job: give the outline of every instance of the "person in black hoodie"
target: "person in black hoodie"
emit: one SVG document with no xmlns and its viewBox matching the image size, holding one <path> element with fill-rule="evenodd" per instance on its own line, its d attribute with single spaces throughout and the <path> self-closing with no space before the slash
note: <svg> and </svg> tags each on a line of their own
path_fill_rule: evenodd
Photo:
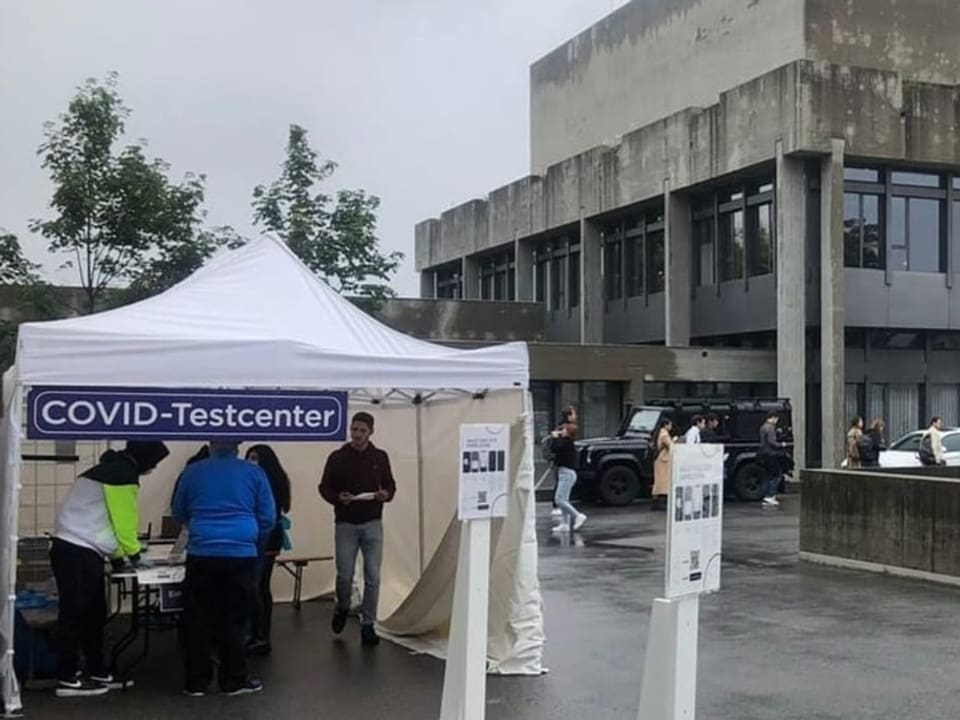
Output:
<svg viewBox="0 0 960 720">
<path fill-rule="evenodd" d="M 254 607 L 254 614 L 251 629 L 252 638 L 246 649 L 250 652 L 268 655 L 271 650 L 270 635 L 273 601 L 271 590 L 271 580 L 276 558 L 283 548 L 284 538 L 284 530 L 281 524 L 281 518 L 291 510 L 291 486 L 290 481 L 275 452 L 269 446 L 260 444 L 252 447 L 246 453 L 245 459 L 260 466 L 268 477 L 276 508 L 276 523 L 261 551 L 257 598 Z"/>
<path fill-rule="evenodd" d="M 577 432 L 577 425 L 572 422 L 568 422 L 553 433 L 552 448 L 557 468 L 557 487 L 555 493 L 555 501 L 563 515 L 562 521 L 552 529 L 555 533 L 579 530 L 587 519 L 586 515 L 577 511 L 575 507 L 570 503 L 570 496 L 577 479 L 577 451 L 575 443 Z"/>
<path fill-rule="evenodd" d="M 59 596 L 59 611 L 55 642 L 58 658 L 58 683 L 56 694 L 60 697 L 76 697 L 102 694 L 117 686 L 104 662 L 104 629 L 107 613 L 104 576 L 104 559 L 140 565 L 138 500 L 139 478 L 153 470 L 170 452 L 162 442 L 129 441 L 123 451 L 109 450 L 102 455 L 98 464 L 80 475 L 58 508 L 55 533 L 49 554 Z M 80 664 L 81 648 L 86 661 L 86 675 L 82 672 Z"/>
</svg>

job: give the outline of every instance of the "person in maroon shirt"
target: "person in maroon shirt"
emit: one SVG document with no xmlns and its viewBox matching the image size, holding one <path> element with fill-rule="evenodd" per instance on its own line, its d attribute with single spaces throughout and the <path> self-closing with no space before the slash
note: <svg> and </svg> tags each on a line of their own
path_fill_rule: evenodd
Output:
<svg viewBox="0 0 960 720">
<path fill-rule="evenodd" d="M 374 431 L 374 417 L 367 412 L 358 412 L 351 420 L 350 441 L 328 458 L 319 488 L 320 495 L 335 508 L 336 606 L 331 625 L 333 633 L 339 635 L 344 629 L 350 608 L 354 573 L 358 553 L 363 553 L 364 589 L 361 612 L 361 640 L 364 645 L 375 645 L 380 642 L 374 628 L 378 603 L 383 540 L 382 518 L 383 504 L 393 499 L 396 487 L 387 453 L 373 445 L 370 439 Z"/>
</svg>

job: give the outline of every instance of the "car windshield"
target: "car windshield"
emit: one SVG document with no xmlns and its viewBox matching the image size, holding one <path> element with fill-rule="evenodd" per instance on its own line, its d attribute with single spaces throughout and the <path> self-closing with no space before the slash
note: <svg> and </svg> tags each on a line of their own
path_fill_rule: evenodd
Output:
<svg viewBox="0 0 960 720">
<path fill-rule="evenodd" d="M 920 444 L 922 437 L 922 433 L 914 432 L 902 437 L 892 444 L 889 449 L 897 451 L 914 452 L 919 451 Z"/>
<path fill-rule="evenodd" d="M 642 409 L 636 411 L 632 417 L 626 431 L 630 433 L 647 434 L 651 434 L 660 418 L 661 412 L 658 410 L 646 409 Z"/>
</svg>

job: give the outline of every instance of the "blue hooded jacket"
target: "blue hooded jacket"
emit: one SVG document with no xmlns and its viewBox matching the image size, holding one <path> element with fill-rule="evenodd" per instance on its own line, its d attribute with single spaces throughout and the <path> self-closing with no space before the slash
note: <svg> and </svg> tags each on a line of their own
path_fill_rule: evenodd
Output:
<svg viewBox="0 0 960 720">
<path fill-rule="evenodd" d="M 173 515 L 189 528 L 188 557 L 258 557 L 263 543 L 276 524 L 276 510 L 269 482 L 262 469 L 230 453 L 216 455 L 188 466 L 180 478 L 172 506 Z"/>
</svg>

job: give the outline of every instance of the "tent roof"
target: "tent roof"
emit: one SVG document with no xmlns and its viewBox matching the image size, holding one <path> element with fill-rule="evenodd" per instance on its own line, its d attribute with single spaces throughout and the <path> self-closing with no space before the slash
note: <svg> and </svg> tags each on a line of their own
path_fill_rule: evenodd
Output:
<svg viewBox="0 0 960 720">
<path fill-rule="evenodd" d="M 99 314 L 45 323 L 26 323 L 20 327 L 16 362 L 21 382 L 30 385 L 82 385 L 172 387 L 231 387 L 353 389 L 497 389 L 528 386 L 529 368 L 526 344 L 514 343 L 473 350 L 456 349 L 421 341 L 389 328 L 363 312 L 311 273 L 281 241 L 262 237 L 237 250 L 221 252 L 190 277 L 164 293 L 141 302 Z"/>
</svg>

